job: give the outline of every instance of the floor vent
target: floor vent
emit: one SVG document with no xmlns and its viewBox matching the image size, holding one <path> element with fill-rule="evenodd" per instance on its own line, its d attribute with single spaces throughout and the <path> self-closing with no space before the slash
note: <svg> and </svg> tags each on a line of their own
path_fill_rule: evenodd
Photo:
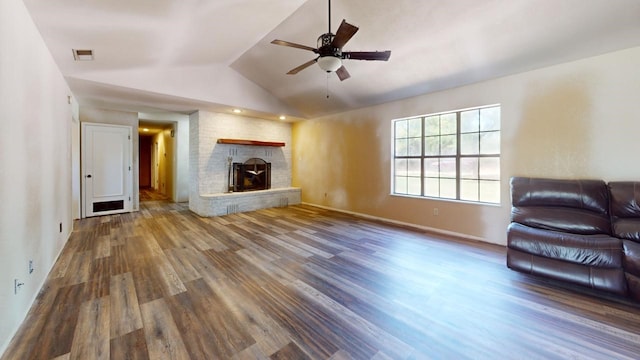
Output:
<svg viewBox="0 0 640 360">
<path fill-rule="evenodd" d="M 233 214 L 239 212 L 239 204 L 229 204 L 231 205 L 227 205 L 227 214 Z"/>
</svg>

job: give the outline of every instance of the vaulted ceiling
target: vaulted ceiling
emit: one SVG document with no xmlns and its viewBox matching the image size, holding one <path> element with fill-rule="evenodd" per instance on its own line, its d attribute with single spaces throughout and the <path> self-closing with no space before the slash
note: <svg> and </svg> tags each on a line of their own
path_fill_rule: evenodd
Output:
<svg viewBox="0 0 640 360">
<path fill-rule="evenodd" d="M 342 18 L 361 29 L 343 49 L 352 51 L 393 50 L 389 62 L 344 60 L 351 77 L 341 82 L 334 73 L 326 74 L 316 64 L 295 75 L 286 75 L 287 71 L 316 57 L 312 52 L 269 44 L 273 39 L 280 39 L 315 47 L 317 36 L 328 31 L 327 0 L 141 0 L 125 1 L 103 0 L 24 0 L 51 53 L 81 106 L 145 112 L 164 111 L 189 113 L 198 109 L 225 112 L 241 107 L 247 115 L 275 119 L 282 114 L 293 120 L 312 118 L 395 100 L 640 45 L 640 0 L 332 0 L 332 21 L 334 34 Z M 74 61 L 72 49 L 93 49 L 94 61 Z"/>
</svg>

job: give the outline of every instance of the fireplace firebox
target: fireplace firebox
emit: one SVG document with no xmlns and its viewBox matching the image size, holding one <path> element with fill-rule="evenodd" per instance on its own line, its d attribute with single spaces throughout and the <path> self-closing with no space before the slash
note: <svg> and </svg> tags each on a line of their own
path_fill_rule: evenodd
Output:
<svg viewBox="0 0 640 360">
<path fill-rule="evenodd" d="M 251 158 L 243 163 L 234 163 L 232 168 L 233 180 L 230 187 L 230 191 L 237 192 L 260 190 L 270 189 L 271 183 L 271 164 L 260 158 Z"/>
</svg>

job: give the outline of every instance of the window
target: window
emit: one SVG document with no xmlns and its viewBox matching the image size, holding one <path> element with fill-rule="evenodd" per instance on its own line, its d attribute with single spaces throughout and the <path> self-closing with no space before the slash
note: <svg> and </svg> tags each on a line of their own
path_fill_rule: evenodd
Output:
<svg viewBox="0 0 640 360">
<path fill-rule="evenodd" d="M 393 168 L 392 193 L 398 195 L 417 196 L 460 200 L 476 202 L 500 203 L 500 105 L 483 107 L 396 120 L 393 121 Z"/>
</svg>

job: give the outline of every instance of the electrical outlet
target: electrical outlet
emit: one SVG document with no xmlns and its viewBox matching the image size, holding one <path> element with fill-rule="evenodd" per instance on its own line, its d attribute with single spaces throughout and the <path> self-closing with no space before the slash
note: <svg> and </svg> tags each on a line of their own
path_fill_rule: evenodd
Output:
<svg viewBox="0 0 640 360">
<path fill-rule="evenodd" d="M 29 274 L 32 274 L 34 271 L 33 260 L 29 260 L 28 271 Z"/>
<path fill-rule="evenodd" d="M 434 208 L 433 210 L 433 214 L 434 216 L 438 216 L 439 214 L 439 210 L 438 208 Z"/>
<path fill-rule="evenodd" d="M 19 291 L 24 284 L 23 282 L 19 282 L 19 280 L 18 279 L 14 279 L 14 294 L 18 294 Z"/>
</svg>

